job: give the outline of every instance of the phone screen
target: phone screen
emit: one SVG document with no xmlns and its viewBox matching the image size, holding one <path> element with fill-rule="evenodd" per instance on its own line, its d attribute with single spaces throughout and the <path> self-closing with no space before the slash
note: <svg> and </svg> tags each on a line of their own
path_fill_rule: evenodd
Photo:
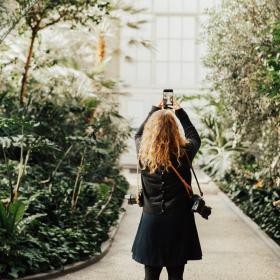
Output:
<svg viewBox="0 0 280 280">
<path fill-rule="evenodd" d="M 173 107 L 173 98 L 174 92 L 173 94 L 173 89 L 164 89 L 163 92 L 163 101 L 164 109 L 168 109 L 168 108 L 172 109 Z"/>
</svg>

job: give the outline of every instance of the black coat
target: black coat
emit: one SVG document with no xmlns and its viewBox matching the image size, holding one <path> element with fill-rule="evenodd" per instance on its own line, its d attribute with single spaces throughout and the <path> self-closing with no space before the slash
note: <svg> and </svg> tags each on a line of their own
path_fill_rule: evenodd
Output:
<svg viewBox="0 0 280 280">
<path fill-rule="evenodd" d="M 144 205 L 143 209 L 145 213 L 161 214 L 168 214 L 182 212 L 186 205 L 186 201 L 189 196 L 183 184 L 174 171 L 172 169 L 168 172 L 158 169 L 155 174 L 150 174 L 148 169 L 141 170 L 141 180 L 143 188 L 144 198 Z M 181 147 L 185 154 L 186 152 L 191 162 L 192 161 L 201 144 L 200 138 L 195 128 L 192 124 L 187 114 L 183 108 L 179 108 L 181 109 L 175 110 L 175 114 L 182 124 L 186 138 L 190 140 L 191 144 L 189 144 L 185 147 Z M 191 180 L 192 178 L 189 164 L 185 155 L 181 160 L 181 165 L 179 166 L 175 158 L 171 159 L 173 165 L 184 179 L 191 185 Z M 135 136 L 136 146 L 137 153 L 138 153 L 142 134 L 145 125 L 152 113 L 160 109 L 160 108 L 153 106 L 147 117 L 138 130 Z"/>
<path fill-rule="evenodd" d="M 194 217 L 194 213 L 190 211 L 191 204 L 186 190 L 183 184 L 171 168 L 169 172 L 159 170 L 154 174 L 149 174 L 148 170 L 141 170 L 141 179 L 144 195 L 144 203 L 142 215 L 132 247 L 133 259 L 143 264 L 158 266 L 165 266 L 180 265 L 185 263 L 189 260 L 198 260 L 202 258 L 202 253 Z M 190 140 L 192 144 L 182 148 L 188 155 L 191 162 L 194 158 L 201 144 L 200 138 L 183 107 L 174 112 L 183 126 L 186 138 Z M 171 159 L 174 166 L 185 180 L 191 185 L 191 174 L 189 165 L 186 158 L 181 160 L 182 164 L 180 167 L 175 159 Z M 135 136 L 137 154 L 145 124 L 151 115 L 160 108 L 153 106 L 147 117 L 138 130 Z"/>
</svg>

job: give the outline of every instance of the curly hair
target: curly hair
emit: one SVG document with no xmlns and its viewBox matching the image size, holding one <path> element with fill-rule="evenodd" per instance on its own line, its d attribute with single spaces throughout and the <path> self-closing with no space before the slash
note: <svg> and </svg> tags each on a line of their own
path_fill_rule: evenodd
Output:
<svg viewBox="0 0 280 280">
<path fill-rule="evenodd" d="M 180 159 L 183 155 L 182 146 L 185 146 L 191 142 L 185 138 L 183 127 L 173 111 L 169 109 L 161 109 L 153 113 L 147 121 L 145 125 L 139 148 L 139 159 L 141 163 L 143 169 L 148 168 L 151 174 L 155 172 L 158 168 L 162 166 L 166 171 L 171 164 L 171 158 L 173 154 L 180 165 Z"/>
</svg>

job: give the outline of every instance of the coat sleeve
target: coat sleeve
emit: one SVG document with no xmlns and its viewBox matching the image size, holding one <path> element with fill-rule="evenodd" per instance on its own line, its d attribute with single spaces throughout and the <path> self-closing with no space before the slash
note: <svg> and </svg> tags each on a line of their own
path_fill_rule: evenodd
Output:
<svg viewBox="0 0 280 280">
<path fill-rule="evenodd" d="M 143 133 L 144 127 L 149 118 L 155 111 L 160 110 L 160 107 L 155 106 L 153 105 L 145 120 L 143 122 L 138 129 L 134 137 L 135 141 L 137 154 L 138 154 L 140 146 L 141 138 L 141 137 Z"/>
<path fill-rule="evenodd" d="M 179 108 L 181 109 L 175 110 L 175 114 L 178 118 L 180 121 L 182 125 L 184 130 L 185 136 L 191 143 L 186 146 L 185 149 L 191 161 L 192 161 L 199 149 L 201 145 L 201 140 L 199 135 L 196 129 L 191 122 L 187 114 L 183 108 Z"/>
</svg>

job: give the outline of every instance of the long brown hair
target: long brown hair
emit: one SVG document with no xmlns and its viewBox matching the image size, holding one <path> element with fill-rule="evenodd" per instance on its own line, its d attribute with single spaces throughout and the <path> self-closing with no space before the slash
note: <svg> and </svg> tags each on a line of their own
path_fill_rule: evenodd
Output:
<svg viewBox="0 0 280 280">
<path fill-rule="evenodd" d="M 142 165 L 142 169 L 149 167 L 150 173 L 154 173 L 162 165 L 166 171 L 171 164 L 171 155 L 175 156 L 178 162 L 180 163 L 180 158 L 183 154 L 182 147 L 190 143 L 188 139 L 185 138 L 183 129 L 180 123 L 175 114 L 172 110 L 168 109 L 161 109 L 153 113 L 145 124 L 143 133 L 140 144 L 139 151 L 139 158 Z"/>
</svg>

